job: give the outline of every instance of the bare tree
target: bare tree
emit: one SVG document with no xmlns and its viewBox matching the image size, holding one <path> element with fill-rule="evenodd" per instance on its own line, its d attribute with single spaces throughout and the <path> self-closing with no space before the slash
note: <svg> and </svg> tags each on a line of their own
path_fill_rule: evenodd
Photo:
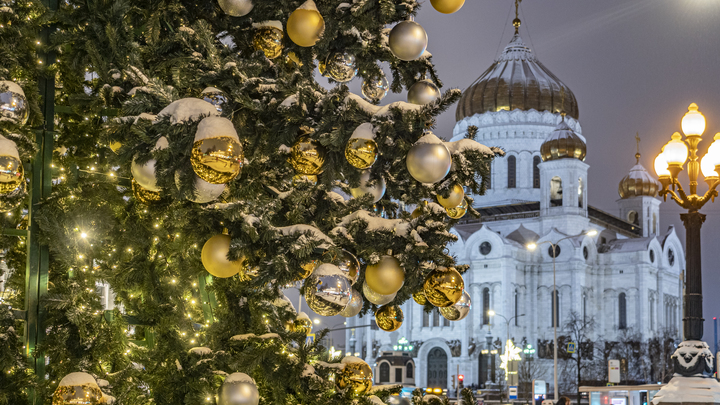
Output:
<svg viewBox="0 0 720 405">
<path fill-rule="evenodd" d="M 591 365 L 591 360 L 593 359 L 594 345 L 592 341 L 595 325 L 595 321 L 593 317 L 587 317 L 572 311 L 566 320 L 563 326 L 563 330 L 564 334 L 569 341 L 575 344 L 575 353 L 568 353 L 566 349 L 564 358 L 567 360 L 569 371 L 572 371 L 576 377 L 570 388 L 575 388 L 577 395 L 577 403 L 580 405 L 580 394 L 579 389 L 582 379 L 583 372 Z"/>
<path fill-rule="evenodd" d="M 543 364 L 542 360 L 535 359 L 530 356 L 526 356 L 524 360 L 519 363 L 518 368 L 518 377 L 519 387 L 521 394 L 521 398 L 525 400 L 532 400 L 533 385 L 533 380 L 545 378 L 547 371 L 547 364 Z"/>
<path fill-rule="evenodd" d="M 648 342 L 648 354 L 651 360 L 650 365 L 650 379 L 654 382 L 659 382 L 666 383 L 673 377 L 673 365 L 670 357 L 677 348 L 677 334 L 669 329 L 665 328 L 660 330 L 658 334 Z"/>
</svg>

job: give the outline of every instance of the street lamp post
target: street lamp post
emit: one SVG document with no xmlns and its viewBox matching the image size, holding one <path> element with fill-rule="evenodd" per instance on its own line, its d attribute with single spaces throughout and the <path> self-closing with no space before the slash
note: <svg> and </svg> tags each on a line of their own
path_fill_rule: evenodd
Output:
<svg viewBox="0 0 720 405">
<path fill-rule="evenodd" d="M 550 241 L 544 241 L 538 244 L 534 243 L 527 244 L 527 248 L 534 251 L 539 245 L 548 244 L 551 246 L 552 250 L 553 281 L 552 304 L 552 312 L 551 317 L 553 321 L 554 342 L 553 345 L 554 351 L 553 355 L 554 365 L 553 369 L 554 373 L 554 399 L 557 403 L 559 399 L 558 386 L 558 365 L 557 367 L 558 357 L 557 326 L 559 321 L 557 311 L 556 275 L 556 258 L 558 254 L 557 250 L 559 243 L 565 240 L 585 235 L 590 236 L 595 236 L 598 232 L 594 230 L 590 230 L 590 231 L 566 237 L 561 239 L 554 243 Z"/>
<path fill-rule="evenodd" d="M 705 128 L 705 117 L 699 112 L 697 104 L 692 103 L 680 124 L 686 139 L 682 141 L 682 135 L 676 131 L 655 160 L 654 166 L 662 187 L 659 195 L 666 200 L 668 196 L 688 212 L 680 215 L 686 230 L 686 261 L 683 328 L 684 338 L 672 356 L 675 374 L 670 383 L 657 394 L 652 403 L 683 402 L 693 391 L 702 392 L 707 403 L 720 403 L 720 385 L 713 379 L 698 380 L 694 378 L 709 377 L 713 369 L 713 356 L 706 343 L 701 340 L 703 336 L 701 251 L 701 228 L 706 216 L 698 211 L 708 202 L 718 196 L 716 189 L 720 183 L 720 133 L 716 134 L 704 157 L 699 162 L 697 157 L 698 146 Z M 689 193 L 685 192 L 678 178 L 686 162 L 689 181 Z M 707 192 L 701 196 L 697 194 L 698 176 L 701 171 L 708 186 Z M 700 391 L 691 381 L 703 381 L 704 388 Z"/>
<path fill-rule="evenodd" d="M 506 332 L 505 349 L 507 354 L 507 348 L 509 340 L 510 340 L 509 335 L 509 327 L 511 322 L 515 319 L 526 315 L 524 314 L 516 315 L 511 317 L 509 319 L 502 315 L 497 313 L 491 309 L 487 311 L 490 317 L 498 316 L 501 317 L 505 320 L 506 324 Z M 510 398 L 510 392 L 508 387 L 508 401 Z M 508 367 L 505 371 L 509 371 L 509 359 L 508 362 Z"/>
</svg>

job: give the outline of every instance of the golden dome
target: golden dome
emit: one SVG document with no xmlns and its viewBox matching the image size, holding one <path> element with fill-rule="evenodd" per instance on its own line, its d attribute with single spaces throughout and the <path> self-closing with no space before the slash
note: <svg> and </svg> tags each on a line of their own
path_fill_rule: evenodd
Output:
<svg viewBox="0 0 720 405">
<path fill-rule="evenodd" d="M 618 191 L 621 199 L 625 199 L 640 196 L 646 196 L 655 197 L 660 187 L 659 182 L 640 164 L 638 163 L 632 167 L 629 173 L 620 181 Z"/>
<path fill-rule="evenodd" d="M 558 125 L 543 143 L 540 148 L 541 156 L 543 161 L 547 161 L 568 158 L 573 158 L 583 161 L 586 155 L 586 145 L 583 139 L 574 132 L 566 123 L 564 117 Z"/>
<path fill-rule="evenodd" d="M 578 120 L 579 114 L 577 101 L 571 90 L 552 73 L 538 60 L 516 32 L 511 41 L 505 48 L 501 55 L 482 75 L 463 92 L 456 110 L 456 121 L 478 114 L 503 110 L 511 111 L 516 109 L 525 110 L 549 111 L 553 113 L 564 113 Z"/>
</svg>

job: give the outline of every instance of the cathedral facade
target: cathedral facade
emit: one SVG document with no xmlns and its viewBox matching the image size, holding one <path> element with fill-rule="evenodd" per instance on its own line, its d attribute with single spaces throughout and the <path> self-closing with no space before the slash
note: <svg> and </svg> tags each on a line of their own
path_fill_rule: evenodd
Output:
<svg viewBox="0 0 720 405">
<path fill-rule="evenodd" d="M 452 388 L 451 375 L 464 374 L 466 386 L 492 381 L 496 372 L 487 360 L 499 343 L 510 339 L 541 351 L 553 337 L 553 322 L 558 322 L 559 332 L 570 317 L 594 323 L 591 338 L 612 340 L 629 330 L 644 341 L 667 331 L 680 336 L 682 314 L 681 281 L 685 266 L 684 250 L 673 228 L 659 230 L 659 184 L 638 162 L 619 183 L 619 217 L 590 206 L 587 194 L 589 167 L 584 161 L 587 149 L 579 119 L 579 110 L 574 94 L 534 56 L 517 32 L 496 62 L 465 90 L 457 108 L 452 141 L 463 139 L 471 130 L 479 143 L 502 148 L 506 155 L 493 161 L 491 181 L 485 196 L 475 196 L 474 206 L 482 215 L 480 219 L 466 219 L 453 229 L 459 240 L 449 248 L 459 263 L 471 266 L 464 276 L 465 288 L 472 298 L 472 309 L 465 319 L 451 323 L 435 311 L 427 314 L 412 299 L 401 306 L 406 318 L 400 329 L 389 334 L 374 327 L 359 327 L 368 324 L 368 317 L 347 319 L 346 351 L 362 357 L 376 368 L 376 383 L 403 383 L 412 375 L 414 386 Z M 392 374 L 382 356 L 398 356 L 397 350 L 408 352 L 413 361 L 404 361 L 415 369 Z M 552 298 L 554 276 L 558 306 L 553 317 Z"/>
</svg>

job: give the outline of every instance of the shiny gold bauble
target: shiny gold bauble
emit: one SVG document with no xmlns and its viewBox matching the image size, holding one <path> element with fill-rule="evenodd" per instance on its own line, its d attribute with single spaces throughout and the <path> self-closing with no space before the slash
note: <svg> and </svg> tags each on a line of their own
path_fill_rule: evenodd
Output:
<svg viewBox="0 0 720 405">
<path fill-rule="evenodd" d="M 359 314 L 362 309 L 364 302 L 361 294 L 357 290 L 353 289 L 352 292 L 352 297 L 350 301 L 343 311 L 341 311 L 339 315 L 350 318 L 355 316 Z"/>
<path fill-rule="evenodd" d="M 418 218 L 419 217 L 423 214 L 423 209 L 420 207 L 416 207 L 411 214 L 411 218 L 414 219 Z"/>
<path fill-rule="evenodd" d="M 19 85 L 11 81 L 0 81 L 0 88 L 3 88 L 7 90 L 0 90 L 0 116 L 4 120 L 8 120 L 23 125 L 28 121 L 30 108 L 23 90 Z"/>
<path fill-rule="evenodd" d="M 365 276 L 366 283 L 370 289 L 381 295 L 388 295 L 396 293 L 403 286 L 405 278 L 405 273 L 398 260 L 394 256 L 384 255 L 377 264 L 371 264 L 366 267 Z"/>
<path fill-rule="evenodd" d="M 456 303 L 448 307 L 439 308 L 439 311 L 442 316 L 451 321 L 458 321 L 464 319 L 468 314 L 471 308 L 471 300 L 470 296 L 467 292 L 463 290 L 462 298 Z"/>
<path fill-rule="evenodd" d="M 446 212 L 449 217 L 453 219 L 459 219 L 463 217 L 467 212 L 468 204 L 467 205 L 467 200 L 463 198 L 461 204 L 456 207 L 452 208 L 448 208 L 447 207 Z"/>
<path fill-rule="evenodd" d="M 52 399 L 52 405 L 75 405 L 79 404 L 88 405 L 98 405 L 103 403 L 103 394 L 99 388 L 94 378 L 87 373 L 75 372 L 69 374 L 62 379 L 59 385 L 53 394 Z"/>
<path fill-rule="evenodd" d="M 340 83 L 345 83 L 351 80 L 356 76 L 358 71 L 356 59 L 354 55 L 347 52 L 335 52 L 328 55 L 325 64 L 326 73 L 324 75 Z"/>
<path fill-rule="evenodd" d="M 232 277 L 240 272 L 243 267 L 243 260 L 232 261 L 228 260 L 227 256 L 230 248 L 231 238 L 229 235 L 219 234 L 210 238 L 203 246 L 201 254 L 201 260 L 203 265 L 208 272 L 215 277 L 224 278 Z"/>
<path fill-rule="evenodd" d="M 332 254 L 331 251 L 327 251 L 323 256 L 323 261 L 336 265 L 341 272 L 348 278 L 351 280 L 351 284 L 353 284 L 358 280 L 360 272 L 360 264 L 356 256 L 345 250 L 341 250 L 336 254 Z"/>
<path fill-rule="evenodd" d="M 293 323 L 293 332 L 303 332 L 306 336 L 312 334 L 312 322 L 308 316 L 302 312 L 295 320 Z"/>
<path fill-rule="evenodd" d="M 399 59 L 406 61 L 418 59 L 424 53 L 428 43 L 428 38 L 426 33 L 421 25 L 413 21 L 404 21 L 397 24 L 391 31 L 388 38 L 388 45 L 393 54 Z"/>
<path fill-rule="evenodd" d="M 20 160 L 14 156 L 6 155 L 0 157 L 0 194 L 7 194 L 17 189 L 24 180 L 24 172 L 22 164 Z"/>
<path fill-rule="evenodd" d="M 406 165 L 409 172 L 413 178 L 422 183 L 435 183 L 446 177 L 450 170 L 452 165 L 452 158 L 450 152 L 444 144 L 440 143 L 415 143 L 408 152 L 406 160 Z"/>
<path fill-rule="evenodd" d="M 297 173 L 305 175 L 318 175 L 323 171 L 322 167 L 325 161 L 325 148 L 316 141 L 308 137 L 303 136 L 293 145 L 291 153 L 290 162 Z"/>
<path fill-rule="evenodd" d="M 322 15 L 318 12 L 313 3 L 312 7 L 302 8 L 312 2 L 306 2 L 292 13 L 288 19 L 287 24 L 287 32 L 290 39 L 296 44 L 302 47 L 309 47 L 315 45 L 324 31 L 324 21 Z"/>
<path fill-rule="evenodd" d="M 372 139 L 356 138 L 351 138 L 348 142 L 345 149 L 345 157 L 350 164 L 356 168 L 365 170 L 369 168 L 376 162 L 378 155 L 378 147 L 376 142 Z"/>
<path fill-rule="evenodd" d="M 412 294 L 413 300 L 418 304 L 423 306 L 428 302 L 426 297 L 425 296 L 423 291 L 419 291 Z"/>
<path fill-rule="evenodd" d="M 437 307 L 448 307 L 455 304 L 462 298 L 464 287 L 464 280 L 458 271 L 453 268 L 438 267 L 429 274 L 426 279 L 423 286 L 423 291 L 426 298 L 431 304 Z"/>
<path fill-rule="evenodd" d="M 268 59 L 274 59 L 280 56 L 282 53 L 283 48 L 282 41 L 284 35 L 282 30 L 275 27 L 267 27 L 267 26 L 258 29 L 253 39 L 253 45 L 256 50 L 262 50 Z"/>
<path fill-rule="evenodd" d="M 235 178 L 240 173 L 244 159 L 242 146 L 237 140 L 229 136 L 220 136 L 220 137 L 200 139 L 194 142 L 191 154 L 191 161 L 193 169 L 199 177 L 209 183 L 216 184 L 223 184 Z"/>
<path fill-rule="evenodd" d="M 321 316 L 335 316 L 345 309 L 352 299 L 352 285 L 351 280 L 344 275 L 335 265 L 327 263 L 323 263 L 315 269 L 312 275 L 305 280 L 304 296 L 308 307 Z"/>
<path fill-rule="evenodd" d="M 368 364 L 362 360 L 360 361 L 355 361 L 345 364 L 343 369 L 338 379 L 337 384 L 341 389 L 348 389 L 352 390 L 354 394 L 360 394 L 369 390 L 373 383 L 373 377 L 372 370 Z"/>
<path fill-rule="evenodd" d="M 321 262 L 318 260 L 311 260 L 306 262 L 301 265 L 301 269 L 303 270 L 303 273 L 299 275 L 299 276 L 295 278 L 295 281 L 299 281 L 304 279 L 310 276 L 315 269 Z"/>
<path fill-rule="evenodd" d="M 139 201 L 145 204 L 150 204 L 161 200 L 161 196 L 160 192 L 156 192 L 146 189 L 141 186 L 133 179 L 131 184 L 134 197 Z"/>
<path fill-rule="evenodd" d="M 27 190 L 27 182 L 23 181 L 17 188 L 9 193 L 5 194 L 5 202 L 0 202 L 0 212 L 5 212 L 13 210 L 24 202 L 24 198 L 20 197 L 25 194 Z M 18 225 L 18 229 L 27 229 L 27 218 L 26 215 L 23 219 L 25 223 L 25 228 L 20 228 L 20 225 Z"/>
<path fill-rule="evenodd" d="M 455 183 L 450 190 L 450 195 L 446 198 L 439 194 L 437 196 L 438 201 L 441 205 L 447 209 L 454 208 L 462 203 L 465 195 L 463 187 Z"/>
<path fill-rule="evenodd" d="M 289 67 L 295 67 L 292 65 L 296 65 L 298 67 L 304 66 L 303 65 L 303 64 L 298 57 L 294 52 L 290 51 L 287 55 L 286 60 L 286 65 Z"/>
<path fill-rule="evenodd" d="M 431 4 L 438 12 L 446 14 L 451 14 L 457 12 L 464 4 L 466 0 L 430 0 Z"/>
<path fill-rule="evenodd" d="M 379 328 L 387 332 L 391 332 L 397 330 L 402 325 L 404 318 L 403 312 L 398 305 L 385 305 L 379 308 L 375 314 L 375 319 Z"/>
</svg>

